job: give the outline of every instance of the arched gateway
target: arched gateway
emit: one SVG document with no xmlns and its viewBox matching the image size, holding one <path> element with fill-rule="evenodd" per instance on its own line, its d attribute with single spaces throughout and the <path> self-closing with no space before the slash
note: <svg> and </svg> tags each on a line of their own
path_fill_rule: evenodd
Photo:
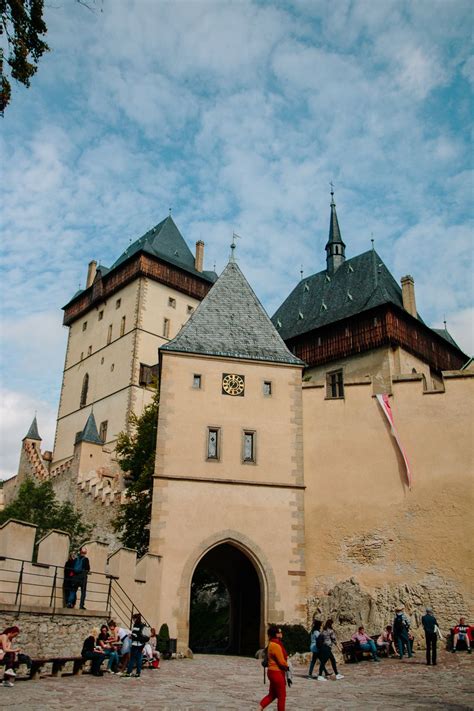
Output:
<svg viewBox="0 0 474 711">
<path fill-rule="evenodd" d="M 199 652 L 244 655 L 254 655 L 260 644 L 260 636 L 263 607 L 263 598 L 260 579 L 256 569 L 249 557 L 241 549 L 227 542 L 214 547 L 203 556 L 195 568 L 191 584 L 190 601 L 189 646 L 193 652 Z"/>
</svg>

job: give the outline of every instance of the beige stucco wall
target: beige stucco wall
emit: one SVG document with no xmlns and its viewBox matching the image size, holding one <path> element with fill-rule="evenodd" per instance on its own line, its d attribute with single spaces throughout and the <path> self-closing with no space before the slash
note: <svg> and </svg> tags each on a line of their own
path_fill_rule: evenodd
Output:
<svg viewBox="0 0 474 711">
<path fill-rule="evenodd" d="M 150 550 L 162 557 L 162 586 L 159 592 L 160 617 L 168 622 L 172 636 L 178 637 L 181 648 L 186 649 L 188 641 L 189 593 L 193 572 L 201 557 L 215 545 L 229 541 L 247 554 L 260 577 L 263 603 L 261 632 L 263 641 L 263 623 L 268 620 L 294 620 L 304 618 L 304 558 L 301 383 L 301 368 L 223 359 L 191 357 L 164 353 L 162 362 L 161 397 L 159 417 Z M 222 394 L 222 373 L 237 373 L 245 376 L 245 397 L 232 397 Z M 257 438 L 257 464 L 242 464 L 242 429 L 256 430 Z M 222 444 L 220 461 L 206 461 L 207 426 L 221 427 Z M 192 389 L 193 374 L 201 374 L 202 390 Z M 263 380 L 272 381 L 272 396 L 263 396 Z"/>
<path fill-rule="evenodd" d="M 317 596 L 330 589 L 338 582 L 353 577 L 364 589 L 374 593 L 383 589 L 413 586 L 423 582 L 427 591 L 437 586 L 444 592 L 438 596 L 448 604 L 448 598 L 455 596 L 465 604 L 464 612 L 472 611 L 473 558 L 472 553 L 473 528 L 472 517 L 473 493 L 473 377 L 445 377 L 446 392 L 424 394 L 421 379 L 394 382 L 390 402 L 397 427 L 411 465 L 414 481 L 412 491 L 406 485 L 403 463 L 382 412 L 368 385 L 347 386 L 344 400 L 325 400 L 324 387 L 304 386 L 303 393 L 306 497 L 305 501 L 308 596 Z M 438 614 L 443 615 L 443 603 L 438 601 Z"/>
</svg>

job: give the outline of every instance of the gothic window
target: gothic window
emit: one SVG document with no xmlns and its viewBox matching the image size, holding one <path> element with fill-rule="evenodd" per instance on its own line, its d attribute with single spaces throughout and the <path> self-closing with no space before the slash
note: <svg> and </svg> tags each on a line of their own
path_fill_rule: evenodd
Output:
<svg viewBox="0 0 474 711">
<path fill-rule="evenodd" d="M 123 336 L 125 332 L 126 321 L 126 317 L 124 315 L 121 320 L 120 332 L 120 336 Z"/>
<path fill-rule="evenodd" d="M 213 428 L 209 427 L 207 433 L 207 460 L 219 460 L 220 454 L 220 428 Z"/>
<path fill-rule="evenodd" d="M 108 421 L 104 421 L 100 423 L 99 432 L 100 439 L 105 443 L 106 442 L 108 423 Z"/>
<path fill-rule="evenodd" d="M 326 382 L 327 388 L 326 397 L 330 399 L 340 398 L 344 398 L 344 393 L 343 372 L 342 370 L 343 369 L 327 373 L 326 378 Z"/>
<path fill-rule="evenodd" d="M 107 345 L 111 343 L 112 337 L 112 325 L 111 323 L 108 327 L 107 340 Z"/>
<path fill-rule="evenodd" d="M 81 408 L 85 406 L 87 402 L 88 389 L 89 383 L 89 376 L 87 372 L 84 376 L 82 385 L 80 401 L 80 406 Z"/>
<path fill-rule="evenodd" d="M 243 431 L 243 456 L 242 458 L 244 463 L 255 463 L 256 459 L 255 454 L 256 435 L 255 431 Z"/>
</svg>

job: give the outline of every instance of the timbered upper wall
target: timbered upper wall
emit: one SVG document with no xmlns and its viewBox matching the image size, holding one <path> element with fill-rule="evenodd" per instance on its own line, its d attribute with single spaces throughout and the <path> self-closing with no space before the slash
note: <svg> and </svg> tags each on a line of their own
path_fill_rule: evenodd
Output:
<svg viewBox="0 0 474 711">
<path fill-rule="evenodd" d="M 131 281 L 141 275 L 160 282 L 194 298 L 202 300 L 212 286 L 212 283 L 200 279 L 185 271 L 144 254 L 137 256 L 129 262 L 125 263 L 109 274 L 97 277 L 92 287 L 88 289 L 70 305 L 66 306 L 63 321 L 64 325 L 69 325 L 97 303 L 105 300 Z"/>
<path fill-rule="evenodd" d="M 360 314 L 353 318 L 304 334 L 304 336 L 287 341 L 288 346 L 294 354 L 306 362 L 308 366 L 313 366 L 365 352 L 386 345 L 396 345 L 401 346 L 426 362 L 435 370 L 450 370 L 460 368 L 464 362 L 462 355 L 439 336 L 429 331 L 422 323 L 386 307 Z"/>
</svg>

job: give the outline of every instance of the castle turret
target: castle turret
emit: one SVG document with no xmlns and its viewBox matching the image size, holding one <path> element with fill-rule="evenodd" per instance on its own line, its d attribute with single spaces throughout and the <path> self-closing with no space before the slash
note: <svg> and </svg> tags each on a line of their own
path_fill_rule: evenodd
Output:
<svg viewBox="0 0 474 711">
<path fill-rule="evenodd" d="M 345 245 L 342 240 L 336 211 L 336 206 L 334 200 L 334 192 L 331 188 L 331 210 L 329 234 L 328 242 L 325 247 L 327 255 L 327 272 L 331 275 L 342 265 L 345 260 Z"/>
</svg>

